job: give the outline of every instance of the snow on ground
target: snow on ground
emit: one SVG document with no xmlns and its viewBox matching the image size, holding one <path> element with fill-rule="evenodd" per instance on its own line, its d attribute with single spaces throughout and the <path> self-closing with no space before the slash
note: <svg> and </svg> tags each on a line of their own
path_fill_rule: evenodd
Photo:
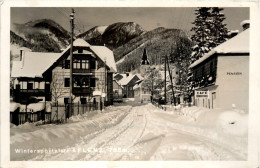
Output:
<svg viewBox="0 0 260 168">
<path fill-rule="evenodd" d="M 237 110 L 229 110 L 229 111 L 218 109 L 212 110 L 197 107 L 181 108 L 167 107 L 165 111 L 156 107 L 151 104 L 143 104 L 130 101 L 106 108 L 105 112 L 94 112 L 90 115 L 80 116 L 74 116 L 70 118 L 67 124 L 59 125 L 46 125 L 36 126 L 28 123 L 17 127 L 11 127 L 11 160 L 109 160 L 210 160 L 246 160 L 247 156 L 247 115 Z M 29 153 L 15 153 L 15 149 L 52 149 L 56 149 L 51 152 L 46 151 Z"/>
<path fill-rule="evenodd" d="M 17 127 L 11 126 L 11 134 L 10 141 L 11 147 L 11 160 L 25 160 L 29 159 L 35 155 L 35 153 L 24 154 L 22 153 L 15 153 L 19 150 L 24 149 L 38 150 L 52 148 L 59 148 L 71 145 L 81 140 L 82 136 L 84 136 L 103 129 L 106 129 L 119 123 L 127 114 L 130 110 L 132 106 L 122 106 L 115 108 L 109 108 L 110 111 L 105 111 L 98 117 L 93 117 L 89 120 L 86 115 L 78 118 L 74 117 L 69 119 L 69 123 L 60 125 L 51 124 L 47 125 L 36 126 L 32 123 L 26 123 Z"/>
<path fill-rule="evenodd" d="M 222 109 L 218 109 L 210 110 L 205 108 L 191 107 L 188 108 L 184 108 L 181 110 L 177 110 L 173 111 L 169 109 L 169 110 L 158 112 L 156 109 L 153 114 L 168 121 L 173 121 L 169 125 L 172 129 L 176 129 L 182 133 L 190 134 L 192 140 L 192 136 L 199 136 L 201 140 L 206 139 L 210 141 L 216 145 L 236 155 L 231 157 L 228 155 L 224 158 L 228 160 L 246 159 L 247 155 L 247 128 L 248 114 L 242 113 L 238 110 L 227 111 Z M 218 161 L 222 157 L 218 158 L 213 159 L 213 160 L 217 159 Z M 195 144 L 196 148 L 199 147 Z M 198 143 L 198 140 L 194 141 Z"/>
</svg>

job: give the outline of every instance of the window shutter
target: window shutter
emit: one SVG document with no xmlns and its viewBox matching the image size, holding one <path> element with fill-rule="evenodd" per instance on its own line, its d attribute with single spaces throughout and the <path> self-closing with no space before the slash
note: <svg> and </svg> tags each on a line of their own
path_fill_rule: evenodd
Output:
<svg viewBox="0 0 260 168">
<path fill-rule="evenodd" d="M 90 78 L 90 87 L 96 87 L 96 79 L 94 78 Z"/>
<path fill-rule="evenodd" d="M 94 60 L 90 61 L 90 69 L 96 69 L 96 62 L 97 61 Z"/>
</svg>

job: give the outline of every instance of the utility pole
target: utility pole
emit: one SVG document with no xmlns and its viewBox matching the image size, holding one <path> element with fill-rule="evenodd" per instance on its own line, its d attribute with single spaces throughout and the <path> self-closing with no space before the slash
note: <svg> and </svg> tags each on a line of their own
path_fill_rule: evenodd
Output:
<svg viewBox="0 0 260 168">
<path fill-rule="evenodd" d="M 69 111 L 70 109 L 70 114 L 72 114 L 72 97 L 73 83 L 73 79 L 72 72 L 73 66 L 72 68 L 73 64 L 73 41 L 74 25 L 74 14 L 75 12 L 73 8 L 72 9 L 72 14 L 71 12 L 70 17 L 71 33 L 71 40 L 70 55 L 70 106 Z"/>
<path fill-rule="evenodd" d="M 166 57 L 168 68 L 169 75 L 170 77 L 171 84 L 172 88 L 171 86 L 173 98 L 174 106 L 176 106 L 175 95 L 174 94 L 173 83 L 172 78 L 172 74 L 170 70 L 169 63 L 167 55 Z"/>
<path fill-rule="evenodd" d="M 166 55 L 164 58 L 164 72 L 165 70 L 164 78 L 165 76 L 164 88 L 165 102 L 166 105 L 166 99 L 167 101 L 166 97 L 167 99 L 166 95 L 167 97 L 166 93 L 167 95 L 166 90 Z"/>
</svg>

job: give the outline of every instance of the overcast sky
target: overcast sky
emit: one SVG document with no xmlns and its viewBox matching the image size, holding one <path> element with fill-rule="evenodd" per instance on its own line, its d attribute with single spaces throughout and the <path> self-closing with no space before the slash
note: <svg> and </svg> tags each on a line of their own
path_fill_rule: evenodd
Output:
<svg viewBox="0 0 260 168">
<path fill-rule="evenodd" d="M 97 8 L 74 8 L 76 13 L 75 16 L 76 20 L 75 21 L 76 27 L 75 31 L 79 31 L 87 30 L 95 26 L 103 25 L 107 25 L 118 22 L 135 22 L 137 23 L 146 30 L 151 30 L 158 27 L 173 28 L 178 28 L 183 29 L 189 31 L 193 25 L 191 24 L 195 18 L 194 12 L 195 8 L 155 8 L 145 7 L 147 8 L 108 8 L 101 7 Z M 71 12 L 71 8 L 24 8 L 13 7 L 11 10 L 11 23 L 26 23 L 26 22 L 38 19 L 43 19 L 45 18 L 54 20 L 66 29 L 69 30 L 69 15 Z M 227 24 L 228 29 L 233 30 L 237 30 L 242 31 L 241 24 L 240 26 L 241 21 L 249 19 L 249 8 L 240 8 L 235 7 L 231 8 L 224 8 L 223 12 L 226 17 L 225 23 Z"/>
</svg>

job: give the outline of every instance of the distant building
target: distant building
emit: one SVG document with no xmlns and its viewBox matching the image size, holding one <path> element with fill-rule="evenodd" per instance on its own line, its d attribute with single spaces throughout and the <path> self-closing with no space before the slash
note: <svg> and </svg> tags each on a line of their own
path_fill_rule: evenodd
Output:
<svg viewBox="0 0 260 168">
<path fill-rule="evenodd" d="M 12 66 L 11 77 L 14 81 L 14 100 L 17 102 L 27 102 L 29 98 L 34 98 L 45 101 L 57 101 L 61 103 L 69 101 L 70 83 L 70 46 L 61 53 L 41 53 L 37 52 L 21 51 L 21 59 L 18 61 L 14 61 Z M 82 103 L 88 101 L 93 101 L 93 98 L 97 97 L 96 101 L 98 102 L 101 98 L 97 98 L 103 96 L 107 104 L 113 104 L 113 73 L 116 72 L 116 67 L 113 52 L 104 46 L 92 46 L 82 39 L 78 39 L 73 42 L 73 53 L 72 74 L 73 82 L 72 91 L 74 102 L 81 101 Z"/>
<path fill-rule="evenodd" d="M 121 102 L 123 97 L 123 86 L 118 83 L 117 80 L 114 79 L 113 82 L 113 101 L 116 102 Z"/>
<path fill-rule="evenodd" d="M 114 76 L 114 80 L 116 80 L 118 84 L 122 86 L 123 88 L 122 92 L 123 98 L 134 98 L 134 92 L 133 87 L 135 86 L 136 82 L 140 80 L 141 78 L 141 76 L 140 75 L 136 75 L 129 73 L 125 73 L 127 74 L 115 74 Z M 120 80 L 117 80 L 118 79 Z"/>
<path fill-rule="evenodd" d="M 201 94 L 209 93 L 206 95 L 199 95 L 202 97 L 195 97 L 195 102 L 197 106 L 211 108 L 225 108 L 229 109 L 234 107 L 248 111 L 249 97 L 249 33 L 250 29 L 247 29 L 213 49 L 191 65 L 190 68 L 192 68 L 193 73 L 194 91 L 208 91 L 206 92 L 196 93 Z"/>
<path fill-rule="evenodd" d="M 140 102 L 144 103 L 152 101 L 151 100 L 151 90 L 150 92 L 147 88 L 143 87 L 142 88 L 143 80 L 138 80 L 140 81 L 137 81 L 135 86 L 133 87 L 134 91 L 134 97 L 136 102 Z"/>
</svg>

